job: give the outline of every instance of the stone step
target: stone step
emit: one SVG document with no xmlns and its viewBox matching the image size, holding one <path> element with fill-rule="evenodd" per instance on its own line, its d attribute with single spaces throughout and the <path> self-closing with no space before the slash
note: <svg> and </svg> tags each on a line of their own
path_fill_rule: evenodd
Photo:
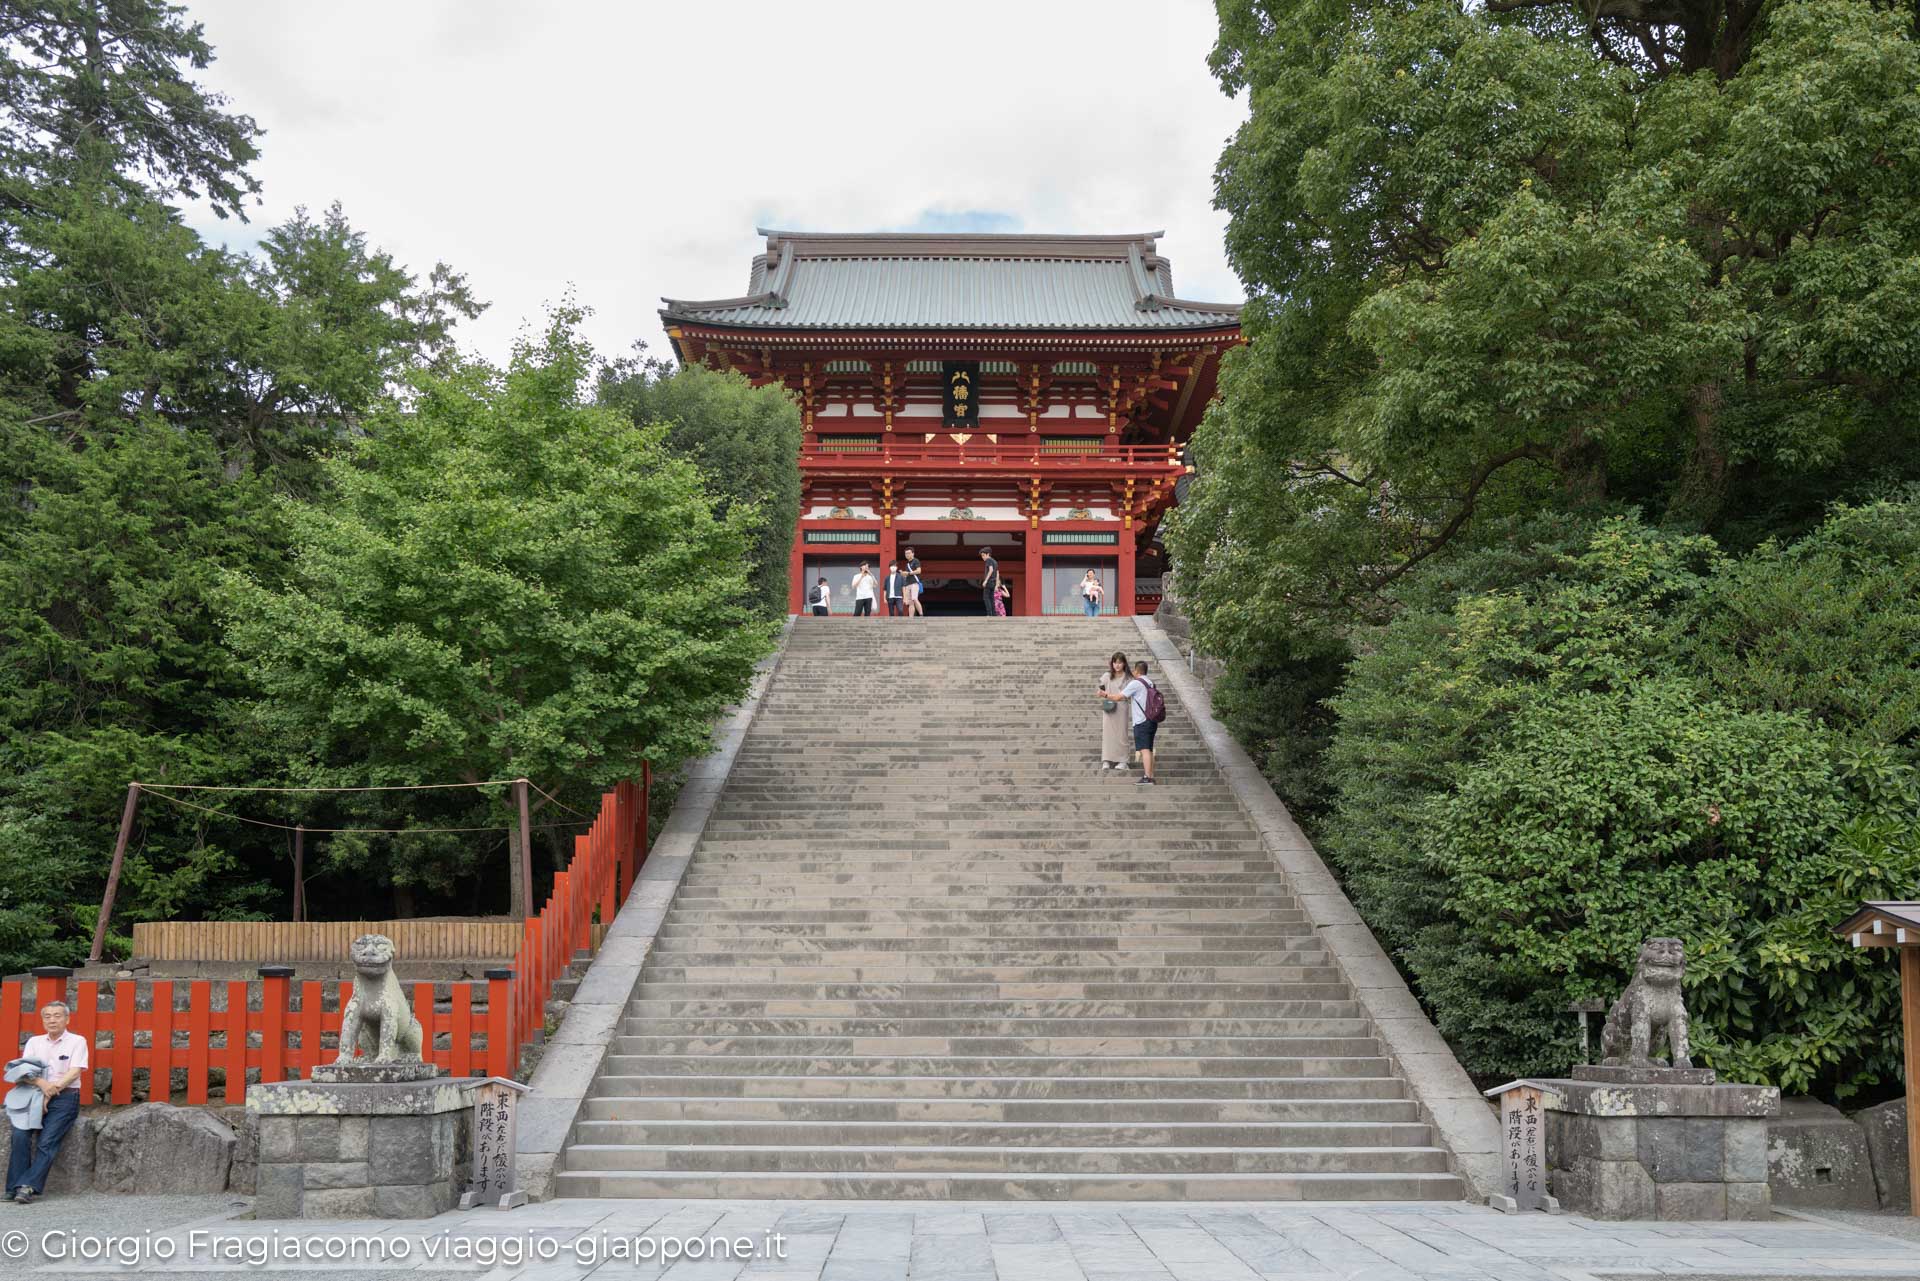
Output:
<svg viewBox="0 0 1920 1281">
<path fill-rule="evenodd" d="M 606 1096 L 585 1100 L 582 1121 L 639 1121 L 662 1120 L 709 1121 L 812 1121 L 838 1124 L 895 1121 L 947 1122 L 973 1124 L 988 1122 L 1085 1122 L 1113 1125 L 1120 1115 L 1135 1126 L 1185 1122 L 1220 1124 L 1288 1122 L 1333 1123 L 1418 1123 L 1419 1105 L 1408 1099 L 1243 1099 L 1221 1098 L 1157 1099 L 1057 1099 L 1035 1098 L 991 1099 L 919 1098 L 690 1097 Z"/>
<path fill-rule="evenodd" d="M 1140 948 L 1062 948 L 1057 943 L 1044 950 L 1006 946 L 965 950 L 895 949 L 874 948 L 868 941 L 856 941 L 857 948 L 825 948 L 818 939 L 790 948 L 766 941 L 719 951 L 695 951 L 691 948 L 716 946 L 700 940 L 686 940 L 682 946 L 656 948 L 649 958 L 651 964 L 691 969 L 715 967 L 859 967 L 864 973 L 876 967 L 896 967 L 903 975 L 922 971 L 984 968 L 1004 977 L 1011 967 L 1030 967 L 1040 970 L 1092 968 L 1137 971 L 1178 968 L 1213 977 L 1216 971 L 1242 971 L 1257 967 L 1326 964 L 1324 949 L 1316 939 L 1299 949 L 1268 948 L 1258 945 L 1207 951 L 1180 951 L 1163 940 Z M 953 940 L 930 940 L 950 947 Z"/>
<path fill-rule="evenodd" d="M 767 1076 L 1010 1076 L 1065 1077 L 1145 1076 L 1201 1078 L 1212 1076 L 1381 1076 L 1391 1072 L 1390 1062 L 1383 1057 L 1359 1054 L 1254 1057 L 1234 1054 L 1211 1056 L 1172 1054 L 1095 1055 L 1022 1055 L 844 1054 L 832 1056 L 761 1054 L 710 1055 L 683 1053 L 624 1053 L 611 1049 L 603 1061 L 603 1072 L 628 1074 L 697 1075 L 712 1070 Z"/>
<path fill-rule="evenodd" d="M 1155 765 L 1162 787 L 1138 786 L 1138 772 L 1099 769 L 1100 721 L 1089 695 L 1112 650 L 1143 648 L 1130 619 L 1085 624 L 986 619 L 949 626 L 796 626 L 610 1040 L 564 1161 L 560 1192 L 578 1196 L 1237 1199 L 1458 1197 L 1463 1191 L 1314 927 L 1172 694 Z M 957 655 L 964 655 L 968 694 L 954 696 Z"/>
<path fill-rule="evenodd" d="M 1200 1035 L 1174 1037 L 1033 1035 L 1012 1037 L 900 1035 L 729 1034 L 681 1035 L 651 1033 L 615 1035 L 609 1052 L 623 1056 L 728 1057 L 811 1057 L 833 1062 L 845 1058 L 942 1057 L 1096 1059 L 1146 1057 L 1356 1057 L 1378 1055 L 1381 1047 L 1375 1037 Z"/>
<path fill-rule="evenodd" d="M 1371 1037 L 1374 1027 L 1362 1018 L 850 1018 L 841 1013 L 828 1016 L 698 1016 L 694 1018 L 656 1018 L 629 1013 L 620 1024 L 620 1034 L 660 1037 L 941 1037 L 1122 1037 Z"/>
<path fill-rule="evenodd" d="M 913 999 L 803 1000 L 758 997 L 683 999 L 652 999 L 643 994 L 627 1003 L 627 1018 L 688 1018 L 723 1020 L 737 1018 L 817 1018 L 841 1020 L 965 1020 L 998 1019 L 1012 1021 L 1094 1019 L 1110 1021 L 1239 1020 L 1360 1019 L 1360 1005 L 1354 1000 L 1198 1001 L 1187 999 L 1156 1001 L 1136 999 L 1096 1001 L 1077 1000 L 1015 999 L 918 1001 Z"/>
<path fill-rule="evenodd" d="M 1345 1001 L 1354 995 L 1345 983 L 759 983 L 716 981 L 685 984 L 652 977 L 639 985 L 639 996 L 646 1001 L 786 1001 L 790 1003 L 819 1003 L 823 1001 L 897 1001 L 950 1004 L 966 1000 L 1000 1004 L 1039 998 L 1045 1001 L 1171 1001 L 1194 1006 L 1212 1001 L 1270 1004 L 1279 1001 Z"/>
<path fill-rule="evenodd" d="M 594 1098 L 651 1097 L 875 1099 L 930 1102 L 994 1100 L 1144 1100 L 1158 1102 L 1188 1100 L 1301 1101 L 1404 1101 L 1405 1084 L 1395 1076 L 1194 1077 L 1184 1076 L 1099 1077 L 886 1075 L 839 1076 L 724 1073 L 698 1074 L 606 1070 L 596 1078 Z"/>
<path fill-rule="evenodd" d="M 941 885 L 910 896 L 896 893 L 881 899 L 894 910 L 922 907 L 939 909 L 964 901 L 972 912 L 989 911 L 1010 914 L 1051 907 L 1100 908 L 1104 910 L 1164 907 L 1204 908 L 1249 906 L 1281 910 L 1297 907 L 1297 900 L 1287 894 L 1258 892 L 1225 893 L 1200 887 L 1168 886 L 1135 886 L 1119 887 L 1058 885 L 1005 888 L 978 883 Z M 734 902 L 724 886 L 695 886 L 676 896 L 676 902 L 690 909 L 712 909 L 728 903 L 733 911 L 772 907 L 800 911 L 872 905 L 877 895 L 856 892 L 862 887 L 849 887 L 845 892 L 776 894 L 777 886 L 756 887 L 737 896 L 743 902 Z"/>
<path fill-rule="evenodd" d="M 808 1120 L 737 1118 L 718 1120 L 590 1120 L 579 1122 L 578 1143 L 588 1147 L 651 1146 L 772 1146 L 797 1148 L 842 1145 L 879 1149 L 898 1147 L 921 1149 L 1000 1147 L 1027 1149 L 1305 1149 L 1332 1152 L 1347 1148 L 1426 1149 L 1431 1141 L 1428 1126 L 1417 1122 L 1317 1121 L 1157 1121 L 1144 1126 L 1123 1110 L 1123 1120 L 1053 1121 Z"/>
<path fill-rule="evenodd" d="M 986 945 L 1000 941 L 1029 940 L 1036 944 L 1090 946 L 1105 940 L 1115 943 L 1156 941 L 1205 946 L 1235 946 L 1237 940 L 1267 940 L 1290 947 L 1317 936 L 1303 931 L 1305 927 L 1263 922 L 1139 922 L 1130 919 L 1122 923 L 1125 933 L 1100 933 L 1100 927 L 1108 921 L 1030 922 L 1026 921 L 926 923 L 769 921 L 684 923 L 663 923 L 655 947 L 670 941 L 705 939 L 743 945 L 762 939 L 801 940 L 867 940 L 877 947 L 892 947 L 897 942 L 936 945 L 942 940 L 971 942 Z"/>
<path fill-rule="evenodd" d="M 946 925 L 997 925 L 1029 922 L 1046 925 L 1069 925 L 1095 921 L 1110 924 L 1114 919 L 1110 912 L 1102 908 L 1053 906 L 1016 914 L 996 910 L 947 905 L 906 908 L 888 906 L 792 911 L 789 905 L 757 909 L 716 908 L 710 905 L 700 908 L 675 907 L 669 910 L 668 925 L 691 928 L 707 923 L 743 925 L 787 922 L 804 927 L 852 924 L 897 926 Z M 1266 925 L 1305 925 L 1305 913 L 1297 908 L 1240 907 L 1197 909 L 1163 905 L 1131 910 L 1125 919 L 1130 924 Z"/>
<path fill-rule="evenodd" d="M 864 957 L 895 955 L 961 955 L 988 958 L 1039 953 L 1125 955 L 1176 955 L 1175 948 L 1205 957 L 1230 954 L 1242 962 L 1248 954 L 1321 952 L 1325 944 L 1315 935 L 1287 935 L 1272 931 L 1239 934 L 1098 936 L 1090 934 L 931 935 L 924 937 L 867 934 L 812 934 L 801 936 L 775 933 L 724 931 L 710 928 L 661 934 L 650 955 L 701 955 L 695 949 L 718 949 L 726 955 L 831 956 L 840 961 L 852 954 Z"/>
<path fill-rule="evenodd" d="M 1285 985 L 1295 983 L 1337 984 L 1341 978 L 1331 965 L 1211 965 L 1207 966 L 1141 965 L 1107 967 L 1093 964 L 1032 966 L 1018 965 L 918 965 L 893 963 L 866 965 L 805 965 L 786 962 L 776 965 L 698 965 L 656 964 L 650 960 L 642 976 L 642 983 L 701 985 L 791 984 L 795 983 L 913 985 L 992 983 L 1009 995 L 1024 987 L 1114 985 L 1168 988 L 1192 983 L 1205 987 L 1244 984 Z"/>
<path fill-rule="evenodd" d="M 558 1195 L 585 1198 L 756 1199 L 962 1201 L 1016 1201 L 1071 1200 L 1176 1202 L 1268 1201 L 1459 1200 L 1465 1186 L 1452 1174 L 1357 1172 L 1338 1173 L 1141 1175 L 1133 1172 L 1110 1174 L 815 1173 L 758 1170 L 712 1174 L 604 1170 L 592 1172 L 563 1172 L 557 1176 Z"/>
<path fill-rule="evenodd" d="M 800 1145 L 575 1143 L 568 1150 L 568 1171 L 608 1170 L 873 1172 L 938 1170 L 950 1173 L 990 1172 L 1076 1174 L 1115 1173 L 1349 1173 L 1359 1171 L 1405 1173 L 1446 1173 L 1446 1155 L 1441 1149 L 1425 1146 L 1401 1147 L 1030 1147 L 981 1143 L 934 1146 L 859 1145 L 837 1141 L 827 1146 L 817 1141 Z"/>
</svg>

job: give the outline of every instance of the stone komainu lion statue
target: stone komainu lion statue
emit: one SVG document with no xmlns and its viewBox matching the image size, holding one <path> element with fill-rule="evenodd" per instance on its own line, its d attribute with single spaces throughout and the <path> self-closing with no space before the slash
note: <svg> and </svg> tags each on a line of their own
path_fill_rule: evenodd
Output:
<svg viewBox="0 0 1920 1281">
<path fill-rule="evenodd" d="M 370 934 L 357 937 L 351 947 L 351 955 L 358 977 L 343 1014 L 337 1063 L 352 1064 L 356 1047 L 366 1052 L 361 1062 L 421 1062 L 422 1030 L 406 999 L 402 985 L 391 969 L 396 949 L 391 939 L 383 935 Z"/>
<path fill-rule="evenodd" d="M 1654 1067 L 1652 1055 L 1656 1034 L 1664 1028 L 1672 1068 L 1691 1068 L 1688 1019 L 1681 990 L 1685 967 L 1684 942 L 1676 938 L 1650 938 L 1641 945 L 1635 974 L 1629 985 L 1608 1014 L 1601 1037 L 1602 1066 Z"/>
</svg>

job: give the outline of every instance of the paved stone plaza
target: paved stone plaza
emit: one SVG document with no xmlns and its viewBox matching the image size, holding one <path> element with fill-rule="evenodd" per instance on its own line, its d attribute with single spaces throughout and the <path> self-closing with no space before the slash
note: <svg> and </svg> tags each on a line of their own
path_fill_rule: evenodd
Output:
<svg viewBox="0 0 1920 1281">
<path fill-rule="evenodd" d="M 408 1226 L 373 1222 L 274 1224 L 246 1220 L 241 1198 L 88 1198 L 58 1198 L 0 1217 L 0 1231 L 158 1232 L 183 1248 L 192 1229 L 228 1240 L 338 1236 L 407 1244 L 408 1259 L 385 1266 L 322 1263 L 248 1265 L 176 1258 L 145 1263 L 136 1271 L 158 1277 L 327 1275 L 331 1281 L 384 1277 L 482 1276 L 494 1281 L 871 1281 L 1417 1281 L 1583 1281 L 1614 1276 L 1757 1277 L 1920 1277 L 1920 1243 L 1890 1235 L 1913 1221 L 1889 1219 L 1885 1233 L 1799 1215 L 1746 1224 L 1605 1223 L 1566 1216 L 1508 1216 L 1458 1203 L 1195 1204 L 1182 1206 L 991 1203 L 969 1206 L 830 1202 L 562 1200 L 509 1211 L 462 1211 Z M 576 1247 L 645 1235 L 657 1240 L 719 1237 L 765 1239 L 770 1230 L 785 1236 L 785 1259 L 659 1263 L 574 1259 Z M 449 1261 L 449 1249 L 472 1250 L 480 1239 L 553 1242 L 551 1262 Z M 120 1270 L 106 1264 L 80 1268 L 36 1259 L 0 1265 L 0 1275 L 62 1277 Z"/>
</svg>

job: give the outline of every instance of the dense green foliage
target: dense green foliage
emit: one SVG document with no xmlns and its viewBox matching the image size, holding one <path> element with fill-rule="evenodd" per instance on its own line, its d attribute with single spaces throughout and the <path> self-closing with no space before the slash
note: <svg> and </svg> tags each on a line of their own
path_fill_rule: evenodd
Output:
<svg viewBox="0 0 1920 1281">
<path fill-rule="evenodd" d="M 636 428 L 625 416 L 584 401 L 592 357 L 563 311 L 538 346 L 522 344 L 505 373 L 477 364 L 417 379 L 414 412 L 389 411 L 328 465 L 329 502 L 289 505 L 294 563 L 281 589 L 235 578 L 231 585 L 232 643 L 248 660 L 263 696 L 253 711 L 262 733 L 319 774 L 374 783 L 526 777 L 603 787 L 639 774 L 644 759 L 668 770 L 707 749 L 710 724 L 738 697 L 773 636 L 744 609 L 747 506 L 716 519 L 696 467 L 667 453 L 663 428 Z M 409 845 L 390 842 L 380 879 L 431 884 L 450 875 Z"/>
<path fill-rule="evenodd" d="M 1562 1012 L 1570 1000 L 1612 996 L 1644 936 L 1671 933 L 1689 939 L 1701 1056 L 1730 1073 L 1842 1093 L 1888 1079 L 1894 1061 L 1884 1022 L 1897 990 L 1893 971 L 1825 932 L 1860 897 L 1901 897 L 1920 877 L 1911 743 L 1920 730 L 1911 695 L 1920 638 L 1920 511 L 1905 503 L 1847 511 L 1788 551 L 1734 561 L 1703 537 L 1662 534 L 1626 519 L 1603 522 L 1584 545 L 1565 551 L 1533 541 L 1543 572 L 1525 582 L 1413 605 L 1367 640 L 1334 707 L 1340 719 L 1327 762 L 1337 795 L 1321 836 L 1370 922 L 1394 943 L 1453 1045 L 1481 1072 L 1520 1073 L 1566 1063 L 1572 1030 Z M 1834 644 L 1804 623 L 1841 604 L 1860 637 L 1904 638 L 1886 649 Z M 1800 578 L 1810 597 L 1799 618 L 1770 600 L 1778 578 Z M 1812 573 L 1782 575 L 1782 558 Z"/>
<path fill-rule="evenodd" d="M 777 620 L 788 613 L 791 548 L 800 511 L 801 489 L 798 465 L 801 431 L 798 407 L 776 387 L 753 388 L 742 375 L 692 366 L 681 368 L 629 359 L 604 369 L 598 390 L 601 402 L 630 416 L 637 425 L 663 425 L 667 449 L 698 464 L 708 491 L 716 497 L 724 514 L 739 506 L 749 540 L 749 603 L 763 617 Z"/>
<path fill-rule="evenodd" d="M 1328 850 L 1357 900 L 1471 1069 L 1491 1074 L 1562 1069 L 1570 1059 L 1568 999 L 1616 993 L 1646 933 L 1688 937 L 1704 1055 L 1733 1075 L 1840 1094 L 1893 1077 L 1883 1024 L 1891 976 L 1821 932 L 1858 897 L 1920 892 L 1913 833 L 1920 660 L 1911 496 L 1876 504 L 1920 475 L 1920 55 L 1911 15 L 1858 0 L 1593 8 L 1552 0 L 1498 0 L 1483 7 L 1331 0 L 1221 0 L 1215 72 L 1253 108 L 1216 173 L 1231 259 L 1248 287 L 1247 336 L 1194 443 L 1199 476 L 1167 532 L 1183 602 L 1202 645 L 1228 662 L 1221 707 Z"/>
<path fill-rule="evenodd" d="M 580 402 L 592 379 L 571 339 L 498 375 L 455 357 L 452 326 L 480 310 L 460 276 L 442 265 L 418 279 L 368 242 L 337 207 L 267 229 L 256 253 L 234 254 L 202 242 L 172 202 L 199 199 L 237 215 L 254 191 L 255 125 L 191 79 L 212 57 L 200 30 L 156 0 L 53 0 L 9 6 L 0 21 L 0 669 L 0 969 L 73 961 L 91 929 L 127 783 L 299 784 L 440 781 L 456 752 L 442 743 L 404 760 L 416 704 L 433 704 L 454 732 L 490 746 L 470 754 L 482 775 L 510 760 L 579 810 L 632 761 L 641 738 L 666 762 L 692 751 L 724 689 L 738 687 L 738 653 L 766 641 L 728 605 L 741 594 L 740 539 L 735 518 L 715 522 L 696 476 L 650 435 Z M 286 834 L 207 811 L 322 826 L 487 826 L 481 833 L 325 839 L 308 850 L 316 911 L 329 915 L 505 908 L 505 812 L 498 794 L 223 801 L 195 810 L 151 795 L 133 837 L 115 921 L 284 914 L 290 874 Z M 394 598 L 329 596 L 322 531 L 369 520 L 370 493 L 396 504 L 419 501 L 442 522 L 439 573 L 471 582 L 494 572 L 517 583 L 521 606 L 550 593 L 554 608 L 492 635 L 496 670 L 529 679 L 509 697 L 541 710 L 529 719 L 411 684 L 426 672 L 385 671 L 390 701 L 343 681 L 336 709 L 295 678 L 297 656 L 254 645 L 242 662 L 230 630 L 259 632 L 257 609 L 342 628 L 335 645 L 400 621 Z M 446 485 L 523 487 L 484 532 L 447 524 L 446 496 L 421 480 L 436 471 Z M 535 688 L 533 658 L 559 660 L 554 611 L 573 607 L 582 685 Z M 658 503 L 685 556 L 632 534 L 631 504 Z M 540 815 L 553 859 L 565 860 L 573 816 L 553 808 Z M 690 600 L 674 575 L 695 562 L 723 597 Z M 550 448 L 508 458 L 543 432 L 571 432 L 569 463 Z M 441 580 L 420 563 L 392 567 L 391 590 Z M 648 571 L 656 580 L 639 599 L 615 601 Z M 590 458 L 608 470 L 602 481 L 580 481 Z"/>
</svg>

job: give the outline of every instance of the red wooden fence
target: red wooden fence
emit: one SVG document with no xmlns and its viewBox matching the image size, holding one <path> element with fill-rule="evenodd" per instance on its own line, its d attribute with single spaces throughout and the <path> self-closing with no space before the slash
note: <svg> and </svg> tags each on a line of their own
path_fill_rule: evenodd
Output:
<svg viewBox="0 0 1920 1281">
<path fill-rule="evenodd" d="M 137 982 L 79 981 L 70 996 L 66 972 L 0 983 L 0 1044 L 12 1058 L 27 1036 L 41 1032 L 37 1009 L 52 1001 L 72 1001 L 71 1030 L 93 1046 L 91 1069 L 81 1080 L 82 1103 L 94 1102 L 97 1073 L 108 1072 L 107 1102 L 131 1103 L 136 1071 L 148 1073 L 148 1101 L 172 1101 L 172 1073 L 184 1071 L 184 1103 L 207 1104 L 214 1072 L 223 1075 L 223 1102 L 243 1103 L 249 1069 L 261 1083 L 301 1077 L 336 1052 L 324 1049 L 323 1036 L 337 1036 L 353 984 L 342 981 L 334 1009 L 324 1009 L 322 981 L 295 983 L 285 976 L 263 976 L 257 1009 L 249 1009 L 249 982 L 224 981 L 224 1008 L 215 1008 L 212 980 L 186 980 L 186 1009 L 176 1010 L 175 981 L 151 981 L 151 1009 L 137 1009 Z M 640 786 L 624 780 L 602 798 L 601 809 L 566 870 L 556 874 L 552 893 L 539 914 L 528 919 L 513 969 L 488 972 L 485 1012 L 476 1011 L 471 983 L 453 983 L 449 1010 L 435 1011 L 432 983 L 412 983 L 414 1011 L 423 1029 L 423 1056 L 455 1075 L 513 1076 L 522 1050 L 544 1026 L 545 1005 L 555 981 L 565 976 L 576 952 L 589 949 L 594 922 L 609 923 L 630 891 L 647 848 L 647 771 Z"/>
</svg>

